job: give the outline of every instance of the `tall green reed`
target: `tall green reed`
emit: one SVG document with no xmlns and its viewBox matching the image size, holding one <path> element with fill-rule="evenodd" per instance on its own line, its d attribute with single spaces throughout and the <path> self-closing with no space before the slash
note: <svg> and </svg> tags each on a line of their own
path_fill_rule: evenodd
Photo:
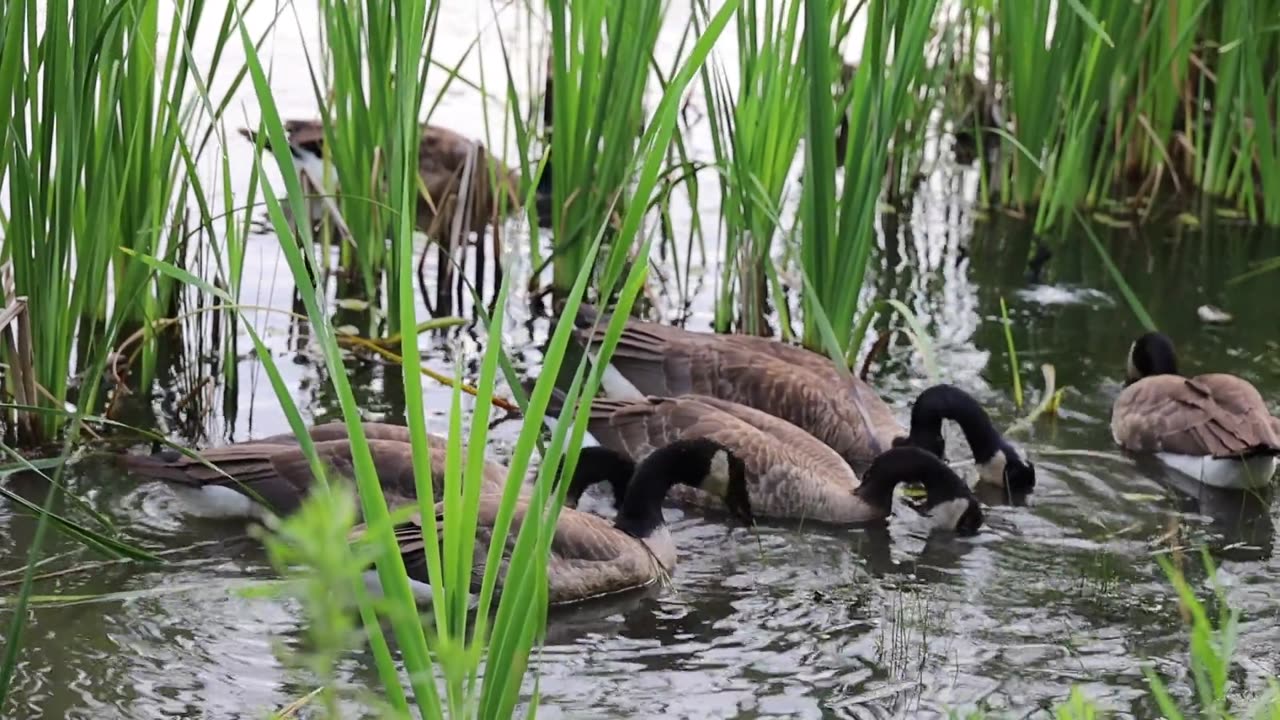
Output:
<svg viewBox="0 0 1280 720">
<path fill-rule="evenodd" d="M 608 0 L 546 0 L 551 29 L 551 141 L 544 173 L 550 173 L 553 286 L 561 292 L 568 290 L 583 266 L 592 240 L 599 229 L 607 226 L 611 235 L 619 231 L 618 223 L 635 198 L 632 160 L 647 151 L 641 144 L 646 115 L 644 99 L 666 3 L 660 2 L 616 2 Z"/>
<path fill-rule="evenodd" d="M 1111 3 L 1099 0 L 984 3 L 967 3 L 966 18 L 988 18 L 992 82 L 1000 86 L 1012 125 L 998 130 L 1005 138 L 1005 150 L 995 173 L 1000 181 L 1002 202 L 1023 206 L 1036 204 L 1036 231 L 1060 225 L 1070 210 L 1136 197 L 1140 210 L 1160 195 L 1195 191 L 1227 200 L 1258 220 L 1275 223 L 1280 205 L 1265 189 L 1276 184 L 1274 133 L 1269 132 L 1280 91 L 1275 84 L 1262 81 L 1271 72 L 1277 39 L 1268 29 L 1280 18 L 1280 6 L 1273 2 L 1178 0 L 1173 2 Z"/>
<path fill-rule="evenodd" d="M 35 332 L 33 353 L 39 405 L 60 408 L 68 396 L 68 377 L 76 352 L 83 363 L 112 338 L 108 321 L 118 319 L 122 328 L 141 328 L 172 311 L 177 286 L 172 280 L 156 277 L 121 248 L 182 263 L 185 259 L 192 181 L 191 142 L 226 103 L 209 99 L 205 89 L 218 67 L 201 65 L 190 53 L 196 36 L 212 37 L 215 58 L 228 41 L 232 4 L 221 11 L 221 25 L 210 25 L 220 17 L 201 0 L 117 0 L 103 3 L 6 0 L 0 20 L 0 126 L 0 177 L 7 189 L 3 251 L 12 264 L 15 296 L 25 296 Z M 58 413 L 41 414 L 33 443 L 50 439 L 66 419 Z M 144 346 L 142 379 L 148 381 L 155 366 L 154 344 Z"/>
<path fill-rule="evenodd" d="M 398 195 L 407 188 L 415 202 L 409 214 L 411 228 L 416 217 L 420 192 L 417 151 L 421 130 L 417 122 L 423 103 L 426 76 L 436 34 L 439 3 L 416 0 L 372 0 L 363 4 L 322 0 L 320 6 L 323 52 L 319 76 L 311 75 L 324 129 L 325 159 L 319 182 L 333 182 L 342 191 L 334 198 L 345 229 L 341 253 L 343 266 L 354 272 L 364 296 L 377 299 L 383 287 L 394 287 L 400 274 L 401 255 L 388 247 L 386 240 L 397 232 Z M 401 308 L 395 301 L 387 303 L 387 321 L 392 334 L 402 329 Z M 401 180 L 395 167 L 409 161 L 415 173 Z M 333 186 L 320 187 L 321 194 L 335 195 Z M 446 198 L 427 198 L 425 202 L 442 205 Z M 404 138 L 405 128 L 412 128 L 413 140 Z M 310 217 L 308 212 L 293 217 Z"/>
<path fill-rule="evenodd" d="M 910 106 L 924 62 L 924 46 L 930 34 L 936 0 L 910 0 L 906 2 L 869 1 L 866 6 L 867 25 L 858 72 L 853 77 L 848 115 L 848 139 L 840 187 L 836 182 L 836 127 L 834 102 L 831 91 L 833 72 L 832 34 L 845 24 L 843 3 L 829 3 L 824 0 L 805 0 L 804 55 L 808 79 L 808 128 L 800 232 L 800 257 L 806 285 L 804 339 L 814 348 L 823 344 L 820 314 L 826 316 L 839 351 L 847 356 L 862 339 L 853 335 L 860 297 L 875 239 L 877 212 L 892 148 L 892 140 Z"/>
<path fill-rule="evenodd" d="M 545 353 L 541 377 L 527 403 L 486 562 L 472 632 L 467 632 L 477 505 L 496 373 L 506 364 L 501 341 L 509 279 L 506 274 L 491 318 L 469 433 L 463 446 L 461 401 L 457 383 L 451 403 L 443 496 L 436 497 L 432 489 L 417 345 L 410 341 L 403 348 L 406 415 L 413 438 L 414 474 L 419 479 L 417 512 L 423 517 L 428 571 L 435 598 L 426 628 L 418 615 L 392 532 L 394 525 L 375 473 L 327 309 L 328 299 L 314 284 L 315 259 L 307 227 L 297 227 L 302 237 L 296 239 L 280 198 L 264 186 L 264 198 L 284 256 L 297 286 L 349 430 L 365 538 L 387 598 L 383 611 L 394 632 L 419 712 L 425 717 L 506 717 L 515 709 L 532 649 L 541 634 L 546 612 L 545 561 L 566 486 L 551 487 L 564 437 L 573 432 L 567 451 L 572 458 L 585 432 L 585 415 L 559 425 L 518 531 L 511 529 L 518 495 L 542 427 L 542 419 L 571 335 L 575 310 L 588 286 L 606 227 L 597 228 Z M 625 260 L 632 249 L 638 255 L 623 283 L 621 312 L 609 336 L 616 343 L 626 312 L 643 285 L 650 242 L 639 242 L 643 219 L 674 131 L 680 97 L 736 9 L 732 1 L 718 13 L 668 86 L 624 173 L 635 176 L 635 203 L 625 206 L 610 258 L 601 263 L 597 277 L 605 293 L 624 277 Z M 392 253 L 398 256 L 395 295 L 403 323 L 415 322 L 416 307 L 411 264 L 419 89 L 406 82 L 394 88 L 394 125 L 386 164 Z M 263 129 L 289 190 L 285 200 L 299 218 L 304 199 L 262 65 L 241 25 L 251 77 L 262 108 Z M 407 714 L 409 702 L 368 597 L 357 593 L 364 625 L 391 710 Z M 248 328 L 268 375 L 317 477 L 324 477 L 300 414 L 257 332 Z M 436 10 L 425 0 L 401 0 L 397 10 L 412 21 L 408 34 Z M 161 270 L 227 300 L 227 293 L 161 260 L 147 259 Z M 497 574 L 509 531 L 513 534 L 511 556 L 500 597 L 496 597 Z M 586 397 L 594 393 L 605 365 L 599 362 L 588 379 L 574 384 Z M 395 76 L 404 78 L 415 59 L 402 53 Z M 442 510 L 443 527 L 436 527 L 436 507 Z M 572 473 L 572 459 L 563 472 Z"/>
<path fill-rule="evenodd" d="M 805 129 L 803 114 L 795 111 L 806 102 L 806 77 L 801 55 L 800 1 L 787 0 L 741 5 L 736 19 L 738 55 L 735 59 L 739 83 L 734 88 L 723 65 L 714 63 L 703 73 L 703 90 L 711 115 L 711 135 L 722 199 L 724 257 L 717 296 L 715 326 L 718 331 L 728 331 L 736 307 L 740 331 L 763 335 L 765 304 L 770 291 L 780 298 L 782 293 L 771 252 L 784 220 L 784 202 L 791 185 L 797 150 Z M 786 331 L 785 303 L 779 303 Z M 710 14 L 704 2 L 702 12 Z"/>
</svg>

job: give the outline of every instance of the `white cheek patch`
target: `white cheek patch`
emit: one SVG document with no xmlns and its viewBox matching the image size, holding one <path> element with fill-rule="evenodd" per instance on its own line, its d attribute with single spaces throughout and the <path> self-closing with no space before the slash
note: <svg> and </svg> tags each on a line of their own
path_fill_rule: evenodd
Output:
<svg viewBox="0 0 1280 720">
<path fill-rule="evenodd" d="M 930 509 L 930 516 L 934 527 L 938 529 L 954 530 L 965 512 L 969 509 L 970 503 L 968 498 L 957 498 L 939 503 Z"/>
<path fill-rule="evenodd" d="M 984 463 L 976 463 L 979 477 L 979 481 L 985 483 L 1003 487 L 1004 483 L 1004 472 L 1008 459 L 1003 450 L 996 452 L 991 459 Z"/>
<path fill-rule="evenodd" d="M 1140 378 L 1141 374 L 1138 370 L 1134 361 L 1134 355 L 1136 348 L 1136 342 L 1131 344 L 1127 357 L 1126 368 L 1128 379 L 1132 380 L 1136 380 Z"/>
<path fill-rule="evenodd" d="M 703 483 L 703 489 L 717 497 L 724 498 L 728 494 L 730 477 L 728 455 L 723 449 L 714 453 L 710 463 L 707 476 Z"/>
</svg>

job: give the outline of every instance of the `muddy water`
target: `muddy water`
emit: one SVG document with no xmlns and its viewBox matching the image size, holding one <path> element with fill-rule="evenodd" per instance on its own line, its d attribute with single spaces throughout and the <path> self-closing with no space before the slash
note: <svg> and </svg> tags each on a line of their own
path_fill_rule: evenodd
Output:
<svg viewBox="0 0 1280 720">
<path fill-rule="evenodd" d="M 975 392 L 1003 428 L 1018 420 L 999 302 L 1008 303 L 1023 384 L 1032 403 L 1039 400 L 1041 364 L 1051 364 L 1065 393 L 1061 412 L 1018 437 L 1039 467 L 1040 486 L 1024 506 L 989 505 L 985 531 L 972 540 L 924 534 L 904 507 L 887 528 L 827 533 L 762 528 L 757 535 L 670 513 L 682 554 L 673 587 L 663 593 L 552 620 L 551 636 L 539 662 L 544 717 L 927 717 L 982 707 L 1012 718 L 1041 714 L 1074 686 L 1122 716 L 1157 717 L 1144 693 L 1143 664 L 1150 663 L 1184 696 L 1188 693 L 1185 636 L 1171 591 L 1151 556 L 1162 547 L 1210 548 L 1233 605 L 1245 613 L 1236 681 L 1246 695 L 1280 667 L 1280 564 L 1274 554 L 1277 515 L 1270 498 L 1199 492 L 1112 452 L 1107 423 L 1128 343 L 1141 330 L 1086 239 L 1074 232 L 1059 240 L 1039 284 L 1025 278 L 1031 232 L 1014 219 L 974 217 L 957 186 L 930 184 L 910 211 L 882 218 L 883 242 L 869 295 L 898 298 L 914 309 L 933 337 L 941 378 Z M 54 576 L 39 583 L 9 717 L 258 717 L 309 692 L 313 682 L 280 658 L 300 641 L 300 615 L 295 604 L 249 592 L 274 578 L 260 549 L 238 525 L 191 520 L 165 487 L 135 484 L 109 464 L 88 458 L 74 466 L 72 486 L 117 523 L 131 542 L 167 555 L 163 568 L 105 565 Z M 1255 382 L 1268 398 L 1280 398 L 1280 356 L 1272 278 L 1227 282 L 1277 250 L 1275 240 L 1220 219 L 1199 229 L 1168 223 L 1139 235 L 1099 225 L 1097 231 L 1159 325 L 1178 341 L 1187 370 L 1228 370 Z M 283 415 L 246 343 L 241 343 L 237 384 L 215 383 L 188 399 L 201 376 L 221 374 L 221 353 L 205 348 L 202 362 L 164 373 L 152 404 L 132 409 L 163 431 L 203 446 L 284 431 Z M 278 317 L 258 317 L 295 398 L 318 421 L 336 417 L 336 404 L 297 330 Z M 913 394 L 932 381 L 911 346 L 898 342 L 875 368 L 874 383 L 905 420 Z M 250 244 L 245 301 L 289 306 L 274 238 L 263 235 Z M 396 371 L 354 362 L 349 371 L 371 419 L 398 417 Z M 34 523 L 5 506 L 0 515 L 0 594 L 13 593 Z M 516 301 L 505 334 L 520 370 L 535 370 L 550 321 Z M 423 339 L 423 351 L 441 368 L 461 357 L 472 364 L 485 340 L 483 330 L 469 327 Z M 709 327 L 712 266 L 694 272 L 690 328 Z M 342 665 L 342 681 L 355 693 L 378 686 L 368 657 L 355 653 Z M 49 571 L 95 560 L 58 536 L 51 537 Z M 1209 301 L 1236 315 L 1231 326 L 1204 327 L 1194 310 Z M 518 428 L 511 421 L 495 427 L 494 455 L 502 456 Z M 659 294 L 657 317 L 675 318 L 682 298 Z M 447 392 L 428 388 L 434 423 L 442 423 Z M 963 441 L 949 437 L 954 460 L 963 460 Z M 39 499 L 38 489 L 14 480 L 13 488 Z M 460 96 L 445 108 L 475 108 Z M 293 110 L 307 112 L 306 91 Z"/>
</svg>

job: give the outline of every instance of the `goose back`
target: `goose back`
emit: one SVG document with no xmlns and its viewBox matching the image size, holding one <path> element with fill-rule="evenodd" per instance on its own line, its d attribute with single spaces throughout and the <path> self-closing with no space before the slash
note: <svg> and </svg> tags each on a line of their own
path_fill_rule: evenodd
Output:
<svg viewBox="0 0 1280 720">
<path fill-rule="evenodd" d="M 642 400 L 596 399 L 590 410 L 589 430 L 600 443 L 640 460 L 655 449 L 679 439 L 706 437 L 723 444 L 744 462 L 751 508 L 758 517 L 809 519 L 836 523 L 859 522 L 886 514 L 873 509 L 855 494 L 859 483 L 855 474 L 836 452 L 791 423 L 755 409 L 713 397 L 690 395 L 669 398 L 652 397 Z M 674 486 L 667 497 L 698 507 L 723 509 L 723 503 L 711 494 L 692 487 Z"/>
<path fill-rule="evenodd" d="M 1168 374 L 1149 376 L 1130 384 L 1118 397 L 1113 407 L 1111 426 L 1114 439 L 1124 449 L 1137 452 L 1161 452 L 1218 458 L 1236 458 L 1259 454 L 1280 454 L 1280 433 L 1261 396 L 1253 385 L 1234 375 L 1215 373 L 1191 377 Z"/>
<path fill-rule="evenodd" d="M 563 508 L 558 519 L 548 558 L 547 571 L 549 602 L 554 605 L 571 603 L 646 587 L 662 579 L 674 569 L 676 562 L 675 548 L 665 527 L 642 541 L 615 528 L 610 521 L 588 513 Z M 470 591 L 477 594 L 480 590 L 501 498 L 493 493 L 480 497 Z M 410 577 L 420 583 L 429 583 L 421 518 L 417 514 L 396 528 L 396 537 Z M 501 558 L 497 589 L 501 592 L 519 531 L 529 508 L 527 499 L 517 503 Z M 443 506 L 442 502 L 436 506 L 437 528 L 443 528 Z"/>
<path fill-rule="evenodd" d="M 307 457 L 296 441 L 278 444 L 260 442 L 239 443 L 199 452 L 200 460 L 170 450 L 151 456 L 122 456 L 121 463 L 129 470 L 141 475 L 171 482 L 211 497 L 234 492 L 262 505 L 278 515 L 288 515 L 296 510 L 317 480 Z M 390 505 L 400 504 L 416 497 L 412 449 L 409 444 L 392 440 L 369 440 L 369 447 L 379 481 Z M 314 443 L 317 455 L 330 472 L 329 478 L 354 479 L 355 473 L 351 444 L 345 438 Z M 437 495 L 444 490 L 445 450 L 431 448 L 432 487 Z M 503 488 L 507 475 L 507 468 L 496 463 L 485 463 L 482 482 L 485 487 Z M 253 515 L 251 502 L 245 514 Z"/>
<path fill-rule="evenodd" d="M 841 373 L 828 359 L 804 349 L 753 336 L 701 333 L 629 319 L 609 364 L 642 395 L 667 396 L 694 394 L 714 397 L 751 407 L 791 422 L 835 450 L 856 472 L 863 472 L 879 453 L 891 447 L 893 439 L 907 434 L 888 407 L 871 388 L 851 374 Z M 599 345 L 606 329 L 603 324 L 577 330 L 578 340 L 590 346 Z M 623 391 L 605 386 L 610 397 L 625 396 Z"/>
</svg>

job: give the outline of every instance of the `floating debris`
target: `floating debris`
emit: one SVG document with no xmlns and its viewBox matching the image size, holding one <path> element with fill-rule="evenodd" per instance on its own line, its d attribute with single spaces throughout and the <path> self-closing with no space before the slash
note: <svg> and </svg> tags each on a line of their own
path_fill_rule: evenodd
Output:
<svg viewBox="0 0 1280 720">
<path fill-rule="evenodd" d="M 1198 316 L 1202 322 L 1214 324 L 1224 324 L 1232 322 L 1234 318 L 1231 314 L 1213 305 L 1206 304 L 1198 307 L 1197 312 Z"/>
<path fill-rule="evenodd" d="M 1099 224 L 1114 229 L 1130 229 L 1134 225 L 1129 221 L 1100 212 L 1096 212 L 1092 215 L 1092 219 Z"/>
<path fill-rule="evenodd" d="M 1018 289 L 1014 294 L 1020 299 L 1040 305 L 1082 305 L 1098 307 L 1103 306 L 1115 306 L 1115 301 L 1106 292 L 1093 288 L 1074 286 L 1066 284 L 1041 285 Z"/>
<path fill-rule="evenodd" d="M 357 298 L 344 298 L 337 300 L 335 304 L 341 309 L 350 311 L 359 312 L 367 310 L 370 306 L 369 301 Z"/>
</svg>

